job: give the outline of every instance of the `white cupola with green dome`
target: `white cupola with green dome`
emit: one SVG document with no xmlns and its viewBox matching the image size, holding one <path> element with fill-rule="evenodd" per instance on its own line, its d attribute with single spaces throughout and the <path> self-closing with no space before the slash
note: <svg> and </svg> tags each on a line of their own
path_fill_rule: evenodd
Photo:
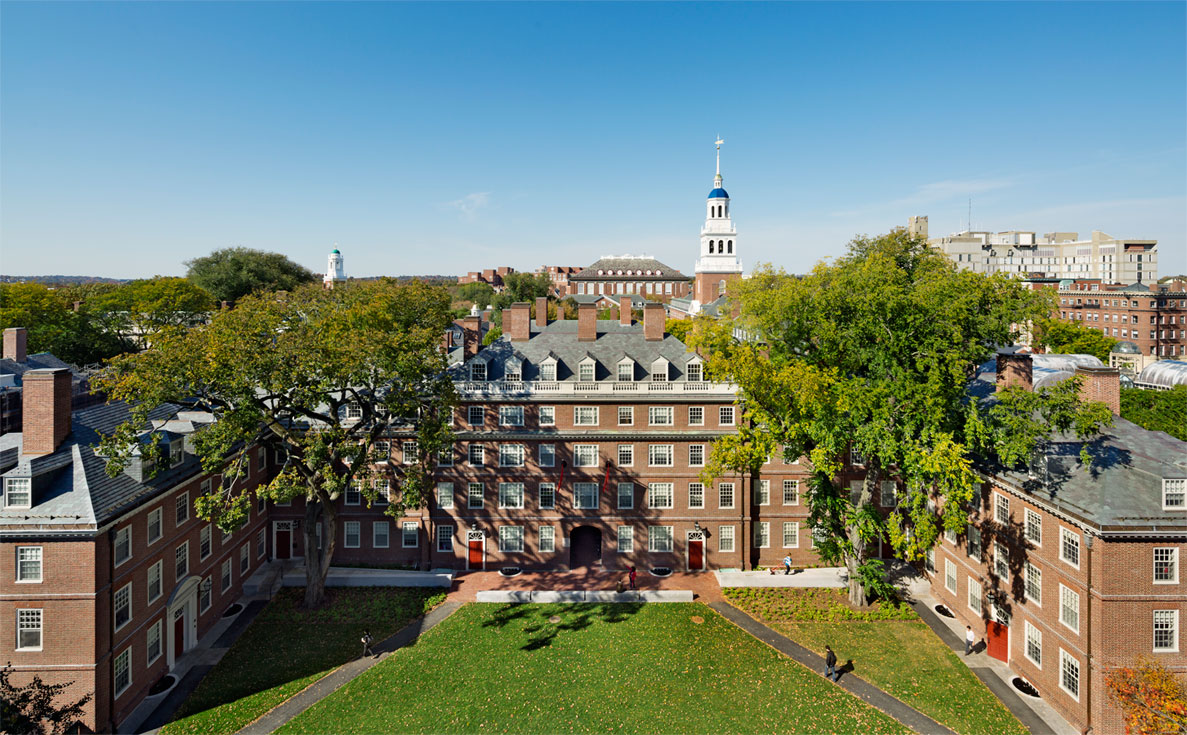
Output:
<svg viewBox="0 0 1187 735">
<path fill-rule="evenodd" d="M 334 283 L 347 280 L 344 269 L 344 259 L 337 246 L 329 253 L 327 269 L 323 279 L 323 286 L 326 288 L 333 288 Z"/>
</svg>

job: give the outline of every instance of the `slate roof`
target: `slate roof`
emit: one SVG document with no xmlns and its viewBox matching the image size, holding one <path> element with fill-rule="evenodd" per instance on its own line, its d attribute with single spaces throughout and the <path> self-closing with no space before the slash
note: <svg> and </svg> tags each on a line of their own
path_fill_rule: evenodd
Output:
<svg viewBox="0 0 1187 735">
<path fill-rule="evenodd" d="M 26 361 L 20 362 L 7 358 L 0 359 L 0 374 L 11 374 L 16 376 L 16 384 L 21 386 L 24 373 L 30 370 L 66 368 L 74 371 L 72 366 L 47 352 L 27 355 Z M 79 376 L 75 374 L 73 379 L 78 380 Z"/>
<path fill-rule="evenodd" d="M 578 273 L 570 276 L 570 280 L 606 280 L 645 279 L 667 281 L 679 281 L 688 280 L 688 277 L 671 267 L 651 257 L 613 256 L 605 256 Z M 634 272 L 642 270 L 644 275 L 625 275 L 626 270 Z M 618 275 L 617 270 L 624 270 L 624 275 Z M 605 274 L 599 275 L 598 270 L 603 270 Z M 647 270 L 652 271 L 651 275 L 646 275 Z M 656 276 L 657 271 L 662 274 Z"/>
</svg>

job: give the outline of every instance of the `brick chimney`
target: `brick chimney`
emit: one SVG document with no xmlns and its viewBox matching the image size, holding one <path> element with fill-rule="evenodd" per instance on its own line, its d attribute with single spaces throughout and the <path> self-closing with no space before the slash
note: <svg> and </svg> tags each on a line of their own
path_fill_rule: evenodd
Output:
<svg viewBox="0 0 1187 735">
<path fill-rule="evenodd" d="M 24 363 L 27 359 L 27 336 L 26 329 L 22 327 L 6 328 L 3 333 L 3 358 L 7 359 L 11 359 L 19 363 Z"/>
<path fill-rule="evenodd" d="M 530 327 L 531 323 L 530 312 L 530 302 L 515 302 L 508 308 L 503 310 L 503 326 L 504 332 L 512 342 L 526 341 L 530 340 Z"/>
<path fill-rule="evenodd" d="M 631 301 L 625 296 L 619 299 L 619 324 L 628 326 L 632 324 L 633 320 L 631 306 Z"/>
<path fill-rule="evenodd" d="M 665 329 L 666 313 L 663 304 L 649 302 L 644 304 L 643 313 L 644 335 L 646 341 L 659 341 L 663 339 Z"/>
<path fill-rule="evenodd" d="M 1081 380 L 1080 397 L 1082 401 L 1092 401 L 1104 403 L 1109 407 L 1113 415 L 1120 415 L 1120 371 L 1116 368 L 1101 366 L 1076 366 L 1075 375 Z"/>
<path fill-rule="evenodd" d="M 548 322 L 547 309 L 548 311 L 548 298 L 546 297 L 537 297 L 535 305 L 536 309 L 535 323 L 537 326 L 542 328 L 547 326 Z"/>
<path fill-rule="evenodd" d="M 583 342 L 591 342 L 596 340 L 597 336 L 597 310 L 595 304 L 583 304 L 579 304 L 578 313 L 578 341 Z"/>
<path fill-rule="evenodd" d="M 476 314 L 465 316 L 462 320 L 462 331 L 463 351 L 464 359 L 467 360 L 477 354 L 480 346 L 481 338 L 481 317 Z"/>
<path fill-rule="evenodd" d="M 29 370 L 24 374 L 22 394 L 23 406 L 23 455 L 44 455 L 54 452 L 71 431 L 71 403 L 72 373 L 66 368 Z"/>
<path fill-rule="evenodd" d="M 1020 353 L 1013 354 L 999 353 L 997 357 L 996 370 L 996 385 L 998 390 L 1012 386 L 1018 385 L 1027 390 L 1033 390 L 1033 364 L 1030 354 Z"/>
</svg>

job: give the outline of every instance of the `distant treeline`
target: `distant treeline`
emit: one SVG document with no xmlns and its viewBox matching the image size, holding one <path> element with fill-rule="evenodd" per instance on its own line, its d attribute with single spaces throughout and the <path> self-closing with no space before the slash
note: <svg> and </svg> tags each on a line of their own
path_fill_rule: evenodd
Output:
<svg viewBox="0 0 1187 735">
<path fill-rule="evenodd" d="M 0 275 L 0 283 L 38 283 L 50 286 L 62 286 L 93 283 L 103 283 L 120 284 L 129 282 L 133 279 L 121 279 L 91 276 L 45 275 L 22 276 Z"/>
</svg>

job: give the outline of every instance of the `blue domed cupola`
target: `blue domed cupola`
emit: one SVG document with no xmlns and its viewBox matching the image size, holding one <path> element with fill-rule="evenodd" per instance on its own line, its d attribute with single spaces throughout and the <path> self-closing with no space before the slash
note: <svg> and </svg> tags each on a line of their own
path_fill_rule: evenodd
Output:
<svg viewBox="0 0 1187 735">
<path fill-rule="evenodd" d="M 716 171 L 713 189 L 709 192 L 707 206 L 708 219 L 729 219 L 729 195 L 723 187 L 723 180 L 720 170 L 720 146 L 724 141 L 717 139 L 716 144 Z"/>
</svg>

